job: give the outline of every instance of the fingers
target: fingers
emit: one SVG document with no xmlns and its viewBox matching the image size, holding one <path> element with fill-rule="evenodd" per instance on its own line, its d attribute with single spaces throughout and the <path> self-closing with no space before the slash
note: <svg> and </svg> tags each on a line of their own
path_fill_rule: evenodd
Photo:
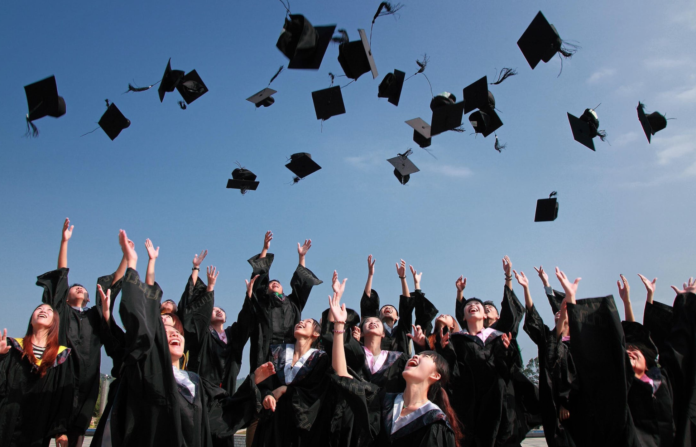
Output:
<svg viewBox="0 0 696 447">
<path fill-rule="evenodd" d="M 2 335 L 0 335 L 0 338 L 3 342 L 6 341 L 7 335 L 7 330 L 6 327 L 3 331 Z"/>
<path fill-rule="evenodd" d="M 676 287 L 672 285 L 673 286 L 670 286 L 674 291 L 676 294 L 680 294 L 680 291 L 676 288 L 678 287 Z"/>
</svg>

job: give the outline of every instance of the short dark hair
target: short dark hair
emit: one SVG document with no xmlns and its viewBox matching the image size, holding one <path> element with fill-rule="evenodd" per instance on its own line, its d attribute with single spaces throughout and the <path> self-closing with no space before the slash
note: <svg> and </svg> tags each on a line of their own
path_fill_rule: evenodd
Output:
<svg viewBox="0 0 696 447">
<path fill-rule="evenodd" d="M 395 306 L 390 304 L 386 304 L 380 308 L 379 314 L 381 315 L 382 311 L 385 307 L 393 307 L 395 309 L 397 317 L 399 316 L 398 308 Z"/>
</svg>

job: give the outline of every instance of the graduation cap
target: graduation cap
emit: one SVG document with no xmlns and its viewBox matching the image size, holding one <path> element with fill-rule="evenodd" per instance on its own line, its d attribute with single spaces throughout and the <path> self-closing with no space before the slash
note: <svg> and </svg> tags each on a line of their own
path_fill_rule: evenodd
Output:
<svg viewBox="0 0 696 447">
<path fill-rule="evenodd" d="M 666 117 L 658 112 L 653 112 L 646 116 L 644 109 L 645 105 L 639 102 L 637 109 L 638 117 L 645 134 L 650 144 L 651 141 L 651 136 L 667 127 L 667 121 Z"/>
<path fill-rule="evenodd" d="M 319 69 L 325 53 L 337 25 L 320 26 L 314 27 L 309 20 L 302 15 L 296 15 L 290 14 L 285 20 L 284 28 L 277 42 L 276 46 L 289 60 L 288 69 Z"/>
<path fill-rule="evenodd" d="M 166 92 L 173 92 L 185 74 L 185 72 L 181 70 L 172 70 L 171 67 L 171 58 L 170 58 L 159 86 L 158 90 L 160 101 L 162 102 Z"/>
<path fill-rule="evenodd" d="M 417 118 L 406 121 L 406 125 L 407 124 L 414 129 L 414 135 L 413 139 L 421 148 L 425 148 L 431 146 L 431 126 L 422 119 L 420 118 Z"/>
<path fill-rule="evenodd" d="M 273 93 L 274 94 L 278 92 L 269 88 L 270 84 L 274 81 L 283 70 L 285 66 L 280 66 L 280 67 L 275 74 L 271 79 L 268 84 L 266 88 L 246 99 L 251 102 L 258 108 L 262 106 L 264 107 L 268 107 L 274 103 L 274 98 L 272 98 Z"/>
<path fill-rule="evenodd" d="M 177 89 L 186 103 L 186 104 L 190 104 L 208 92 L 208 88 L 203 82 L 195 69 L 184 76 L 176 86 Z"/>
<path fill-rule="evenodd" d="M 371 51 L 370 44 L 364 29 L 359 29 L 360 41 L 344 42 L 339 45 L 339 53 L 338 60 L 346 76 L 351 79 L 357 80 L 363 73 L 372 72 L 373 79 L 377 78 L 378 74 L 377 69 Z"/>
<path fill-rule="evenodd" d="M 401 184 L 404 185 L 410 180 L 410 174 L 412 174 L 419 171 L 419 170 L 408 157 L 410 155 L 413 153 L 411 149 L 408 149 L 405 153 L 397 155 L 399 156 L 386 160 L 390 163 L 395 167 L 394 174 Z"/>
<path fill-rule="evenodd" d="M 553 221 L 557 218 L 559 205 L 556 198 L 557 193 L 554 190 L 550 195 L 548 199 L 538 199 L 535 216 L 534 222 L 542 222 Z"/>
<path fill-rule="evenodd" d="M 64 98 L 58 95 L 56 80 L 54 75 L 34 83 L 24 86 L 27 99 L 28 108 L 28 112 L 26 116 L 27 126 L 27 135 L 38 136 L 38 130 L 32 121 L 48 116 L 58 118 L 62 116 L 66 113 L 66 106 Z"/>
<path fill-rule="evenodd" d="M 121 131 L 129 127 L 131 123 L 121 112 L 113 102 L 108 107 L 106 112 L 102 116 L 99 121 L 98 124 L 112 141 L 119 135 Z"/>
<path fill-rule="evenodd" d="M 405 72 L 395 69 L 393 73 L 388 73 L 383 79 L 379 86 L 378 93 L 378 98 L 388 98 L 388 102 L 396 106 L 398 106 L 405 78 Z"/>
<path fill-rule="evenodd" d="M 487 75 L 478 80 L 463 89 L 464 103 L 465 108 L 463 112 L 468 113 L 477 109 L 478 111 L 470 115 L 469 120 L 476 133 L 481 133 L 486 137 L 500 128 L 503 124 L 495 110 L 495 98 L 488 88 Z"/>
<path fill-rule="evenodd" d="M 232 177 L 234 178 L 228 180 L 227 185 L 227 189 L 237 189 L 241 190 L 241 193 L 244 194 L 249 190 L 256 190 L 259 184 L 256 180 L 256 175 L 250 171 L 240 166 L 232 171 Z"/>
<path fill-rule="evenodd" d="M 431 128 L 430 137 L 434 136 L 450 130 L 455 130 L 461 126 L 462 119 L 464 112 L 464 102 L 456 103 L 456 97 L 448 91 L 436 96 L 431 100 L 430 107 L 433 113 L 431 123 Z"/>
<path fill-rule="evenodd" d="M 603 142 L 606 137 L 606 132 L 598 129 L 599 125 L 599 121 L 596 112 L 592 109 L 587 108 L 579 118 L 567 113 L 574 139 L 585 146 L 594 151 L 595 149 L 593 138 L 599 136 Z"/>
<path fill-rule="evenodd" d="M 541 60 L 547 64 L 554 55 L 558 53 L 567 58 L 571 57 L 576 51 L 574 48 L 567 48 L 563 45 L 567 45 L 561 38 L 555 27 L 547 21 L 540 10 L 533 20 L 520 38 L 517 43 L 525 58 L 533 70 Z"/>
<path fill-rule="evenodd" d="M 621 321 L 627 346 L 631 345 L 639 349 L 644 357 L 649 368 L 656 366 L 656 362 L 658 357 L 658 349 L 652 339 L 649 331 L 642 324 L 635 322 Z"/>
<path fill-rule="evenodd" d="M 294 183 L 297 183 L 301 179 L 321 169 L 321 168 L 316 162 L 312 160 L 311 154 L 303 152 L 301 153 L 296 153 L 291 155 L 289 164 L 284 165 L 295 174 Z"/>
<path fill-rule="evenodd" d="M 332 117 L 346 113 L 345 107 L 342 96 L 341 89 L 338 85 L 321 90 L 312 92 L 312 96 L 316 115 L 318 120 L 326 120 Z"/>
</svg>

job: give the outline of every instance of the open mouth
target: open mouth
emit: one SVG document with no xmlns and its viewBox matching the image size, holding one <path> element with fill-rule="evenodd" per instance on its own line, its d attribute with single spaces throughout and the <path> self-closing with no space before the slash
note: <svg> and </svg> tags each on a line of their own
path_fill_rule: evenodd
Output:
<svg viewBox="0 0 696 447">
<path fill-rule="evenodd" d="M 39 313 L 38 316 L 38 318 L 48 318 L 48 315 L 45 313 Z"/>
<path fill-rule="evenodd" d="M 414 357 L 409 360 L 406 365 L 407 369 L 409 367 L 416 367 L 420 364 L 419 363 L 418 359 Z"/>
<path fill-rule="evenodd" d="M 181 342 L 177 339 L 174 339 L 169 342 L 170 347 L 171 346 L 181 346 Z"/>
</svg>

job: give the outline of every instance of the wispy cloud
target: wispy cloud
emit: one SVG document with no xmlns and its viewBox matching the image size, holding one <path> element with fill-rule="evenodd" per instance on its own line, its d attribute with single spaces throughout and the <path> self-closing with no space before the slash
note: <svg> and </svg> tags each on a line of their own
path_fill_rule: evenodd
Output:
<svg viewBox="0 0 696 447">
<path fill-rule="evenodd" d="M 621 147 L 629 145 L 640 140 L 640 138 L 643 134 L 636 132 L 631 131 L 623 134 L 621 134 L 614 138 L 612 138 L 611 142 L 612 146 Z"/>
<path fill-rule="evenodd" d="M 473 171 L 467 167 L 462 166 L 443 165 L 439 164 L 431 166 L 428 170 L 445 176 L 459 178 L 464 178 L 473 175 Z"/>
<path fill-rule="evenodd" d="M 385 161 L 383 158 L 375 154 L 370 154 L 362 156 L 356 156 L 346 157 L 344 160 L 349 164 L 358 169 L 363 170 L 368 170 L 372 168 Z"/>
<path fill-rule="evenodd" d="M 679 68 L 692 67 L 696 65 L 693 59 L 686 57 L 673 58 L 667 57 L 656 57 L 644 60 L 644 66 L 649 69 L 675 69 Z"/>
<path fill-rule="evenodd" d="M 681 24 L 685 25 L 692 30 L 696 31 L 696 4 L 693 2 L 686 2 L 681 5 L 674 5 L 674 11 L 670 14 L 670 18 L 673 23 Z"/>
<path fill-rule="evenodd" d="M 608 78 L 616 74 L 616 69 L 610 68 L 604 68 L 595 72 L 585 81 L 589 84 L 595 84 L 603 79 Z"/>
<path fill-rule="evenodd" d="M 690 132 L 671 136 L 659 135 L 654 136 L 653 143 L 657 149 L 657 157 L 659 165 L 668 165 L 678 160 L 682 165 L 687 164 L 691 165 L 694 160 L 682 160 L 685 156 L 696 154 L 696 143 L 693 142 L 696 137 L 696 132 L 692 131 Z M 669 130 L 669 127 L 662 131 L 665 132 Z"/>
</svg>

